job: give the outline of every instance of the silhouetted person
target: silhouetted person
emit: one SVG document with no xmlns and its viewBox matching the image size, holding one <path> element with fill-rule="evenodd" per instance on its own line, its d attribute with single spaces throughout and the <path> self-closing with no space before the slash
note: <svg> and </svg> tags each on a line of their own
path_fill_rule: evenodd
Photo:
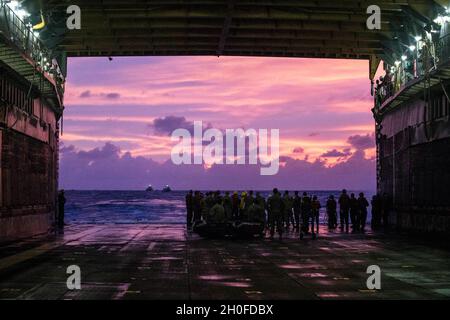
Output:
<svg viewBox="0 0 450 320">
<path fill-rule="evenodd" d="M 301 198 L 298 191 L 295 191 L 295 194 L 293 200 L 293 206 L 295 225 L 295 229 L 298 233 L 300 224 L 301 206 Z"/>
<path fill-rule="evenodd" d="M 199 191 L 195 191 L 194 195 L 193 204 L 193 215 L 194 223 L 197 222 L 197 223 L 201 221 L 202 211 L 202 196 L 200 192 Z"/>
<path fill-rule="evenodd" d="M 249 202 L 247 199 L 248 196 L 247 192 L 242 192 L 241 194 L 241 198 L 239 206 L 239 220 L 245 220 L 246 218 L 246 212 L 247 206 Z"/>
<path fill-rule="evenodd" d="M 326 207 L 328 219 L 328 228 L 331 229 L 335 229 L 337 226 L 337 204 L 335 199 L 333 195 L 330 195 L 326 203 Z"/>
<path fill-rule="evenodd" d="M 214 201 L 210 192 L 207 192 L 205 197 L 203 197 L 202 195 L 200 204 L 201 212 L 201 220 L 206 221 L 209 217 L 210 211 L 214 204 Z"/>
<path fill-rule="evenodd" d="M 211 208 L 208 216 L 206 221 L 208 223 L 223 224 L 227 222 L 225 211 L 220 199 L 218 198 L 215 203 Z"/>
<path fill-rule="evenodd" d="M 242 207 L 243 211 L 241 215 L 241 219 L 242 219 L 242 215 L 248 215 L 248 212 L 247 212 L 250 207 L 254 202 L 253 191 L 251 190 L 246 193 L 244 193 L 245 195 L 245 197 L 241 198 L 245 200 L 243 201 L 241 199 L 241 206 L 242 204 L 242 202 L 245 202 L 244 203 L 243 207 Z"/>
<path fill-rule="evenodd" d="M 380 196 L 377 194 L 372 197 L 371 203 L 372 207 L 372 213 L 371 226 L 373 230 L 378 230 L 381 225 L 381 200 Z"/>
<path fill-rule="evenodd" d="M 214 192 L 213 196 L 215 204 L 217 202 L 223 203 L 222 202 L 222 198 L 221 193 L 220 191 L 215 191 L 217 192 Z"/>
<path fill-rule="evenodd" d="M 271 239 L 273 239 L 275 231 L 275 227 L 276 227 L 280 240 L 282 239 L 283 226 L 282 225 L 283 220 L 282 216 L 283 212 L 283 201 L 281 196 L 277 188 L 274 188 L 271 196 L 269 197 L 267 202 L 269 214 L 270 234 Z"/>
<path fill-rule="evenodd" d="M 207 191 L 205 201 L 206 209 L 209 213 L 209 211 L 215 203 L 216 201 L 213 192 L 208 192 Z"/>
<path fill-rule="evenodd" d="M 350 200 L 350 215 L 352 226 L 352 231 L 355 232 L 359 231 L 359 217 L 360 209 L 358 201 L 356 198 L 354 193 L 351 193 Z"/>
<path fill-rule="evenodd" d="M 253 202 L 250 206 L 247 211 L 247 217 L 246 221 L 248 222 L 255 223 L 259 223 L 264 226 L 265 220 L 265 215 L 263 207 L 262 207 L 255 202 Z"/>
<path fill-rule="evenodd" d="M 58 228 L 63 230 L 64 226 L 65 206 L 66 201 L 65 194 L 64 190 L 61 190 L 58 194 Z"/>
<path fill-rule="evenodd" d="M 360 193 L 359 196 L 358 200 L 359 208 L 359 220 L 361 231 L 364 232 L 366 224 L 367 216 L 367 209 L 369 205 L 368 201 L 367 200 L 364 195 L 364 193 Z"/>
<path fill-rule="evenodd" d="M 247 208 L 251 207 L 249 206 L 254 203 L 253 191 L 251 190 L 249 190 L 247 195 L 245 203 L 245 207 Z"/>
<path fill-rule="evenodd" d="M 228 191 L 226 191 L 224 197 L 222 198 L 222 202 L 224 207 L 226 216 L 228 220 L 232 220 L 233 218 L 232 205 L 232 201 Z"/>
<path fill-rule="evenodd" d="M 287 230 L 289 228 L 292 217 L 292 199 L 290 196 L 288 191 L 286 191 L 284 192 L 283 201 L 283 209 L 284 207 L 283 214 L 283 223 Z"/>
<path fill-rule="evenodd" d="M 320 210 L 321 206 L 320 202 L 317 197 L 318 196 L 313 196 L 313 198 L 311 204 L 311 230 L 313 234 L 313 237 L 315 237 L 314 228 L 314 224 L 316 227 L 316 233 L 319 233 L 319 224 Z"/>
<path fill-rule="evenodd" d="M 187 214 L 187 225 L 189 228 L 192 224 L 193 216 L 193 203 L 194 201 L 193 192 L 191 189 L 187 194 L 185 198 Z"/>
<path fill-rule="evenodd" d="M 344 225 L 345 223 L 346 232 L 350 231 L 349 230 L 349 217 L 350 203 L 350 199 L 345 189 L 343 189 L 338 201 L 339 203 L 339 207 L 340 213 L 339 211 L 340 219 L 340 228 L 342 232 L 344 229 Z"/>
<path fill-rule="evenodd" d="M 256 192 L 256 195 L 254 203 L 259 206 L 262 210 L 264 216 L 264 220 L 266 223 L 266 208 L 267 206 L 265 198 L 258 192 Z"/>
<path fill-rule="evenodd" d="M 300 238 L 302 239 L 304 235 L 308 233 L 309 231 L 309 221 L 311 214 L 311 199 L 307 194 L 305 191 L 303 194 L 301 208 L 301 217 L 302 223 L 300 233 Z"/>
<path fill-rule="evenodd" d="M 238 220 L 239 216 L 239 212 L 240 200 L 239 196 L 237 192 L 234 192 L 231 199 L 232 203 L 232 212 L 233 218 L 234 220 Z"/>
</svg>

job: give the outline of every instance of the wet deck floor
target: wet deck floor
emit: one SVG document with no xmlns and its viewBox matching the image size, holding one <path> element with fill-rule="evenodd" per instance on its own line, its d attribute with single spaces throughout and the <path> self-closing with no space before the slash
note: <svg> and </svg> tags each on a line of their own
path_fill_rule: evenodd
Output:
<svg viewBox="0 0 450 320">
<path fill-rule="evenodd" d="M 374 234 L 359 235 L 322 232 L 318 240 L 299 240 L 292 234 L 282 241 L 274 240 L 206 240 L 187 233 L 182 225 L 74 225 L 66 228 L 65 234 L 51 241 L 30 240 L 2 246 L 0 252 L 0 298 L 5 299 L 443 299 L 450 298 L 450 251 L 427 245 L 405 237 Z M 378 291 L 368 290 L 366 286 L 366 267 L 374 264 L 380 266 L 382 273 L 381 281 L 382 289 Z M 76 264 L 81 268 L 82 289 L 71 291 L 66 287 L 66 267 Z"/>
</svg>

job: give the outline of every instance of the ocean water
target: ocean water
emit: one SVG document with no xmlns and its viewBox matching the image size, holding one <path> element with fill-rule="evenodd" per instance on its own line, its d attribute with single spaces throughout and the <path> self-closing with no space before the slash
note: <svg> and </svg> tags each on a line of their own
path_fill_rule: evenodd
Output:
<svg viewBox="0 0 450 320">
<path fill-rule="evenodd" d="M 165 193 L 160 191 L 147 192 L 145 191 L 80 191 L 66 190 L 66 196 L 67 200 L 65 210 L 66 222 L 72 224 L 76 223 L 81 224 L 127 224 L 144 223 L 153 224 L 184 224 L 186 220 L 185 197 L 187 191 L 174 191 Z M 340 191 L 311 191 L 307 194 L 319 196 L 318 197 L 323 207 L 329 195 L 339 196 Z M 326 222 L 325 208 L 321 208 L 321 223 Z M 370 202 L 373 192 L 365 192 L 366 197 Z M 270 192 L 261 190 L 261 194 L 268 198 Z M 357 194 L 361 191 L 348 191 Z M 370 207 L 368 221 L 370 221 Z"/>
</svg>

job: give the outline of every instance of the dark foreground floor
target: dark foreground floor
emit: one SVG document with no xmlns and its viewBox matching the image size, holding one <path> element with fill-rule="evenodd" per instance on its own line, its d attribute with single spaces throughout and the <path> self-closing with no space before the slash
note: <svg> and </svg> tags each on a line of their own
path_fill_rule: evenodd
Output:
<svg viewBox="0 0 450 320">
<path fill-rule="evenodd" d="M 74 225 L 66 228 L 65 235 L 50 241 L 29 240 L 0 247 L 0 298 L 5 299 L 441 299 L 450 298 L 450 252 L 405 237 L 379 234 L 358 235 L 322 232 L 318 240 L 299 240 L 292 234 L 281 242 L 277 240 L 206 240 L 186 233 L 185 228 L 179 225 Z M 368 290 L 366 286 L 366 270 L 369 265 L 378 265 L 382 270 L 381 291 Z M 68 290 L 66 284 L 66 268 L 70 265 L 78 265 L 81 269 L 82 290 Z"/>
</svg>

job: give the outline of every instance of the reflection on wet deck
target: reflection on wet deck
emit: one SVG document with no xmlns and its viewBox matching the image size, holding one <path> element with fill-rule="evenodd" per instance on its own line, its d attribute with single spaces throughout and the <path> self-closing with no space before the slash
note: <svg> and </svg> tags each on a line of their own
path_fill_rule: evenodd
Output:
<svg viewBox="0 0 450 320">
<path fill-rule="evenodd" d="M 0 298 L 43 299 L 405 299 L 450 298 L 450 252 L 418 243 L 404 237 L 369 234 L 361 235 L 322 232 L 316 242 L 309 239 L 301 241 L 291 234 L 283 241 L 257 240 L 206 240 L 187 233 L 184 227 L 180 225 L 74 225 L 67 228 L 66 233 L 51 240 L 29 240 L 2 247 L 0 259 Z M 366 289 L 366 267 L 374 263 L 382 268 L 382 291 L 375 291 Z M 82 291 L 69 291 L 66 287 L 66 267 L 72 264 L 80 266 L 82 273 Z"/>
</svg>

